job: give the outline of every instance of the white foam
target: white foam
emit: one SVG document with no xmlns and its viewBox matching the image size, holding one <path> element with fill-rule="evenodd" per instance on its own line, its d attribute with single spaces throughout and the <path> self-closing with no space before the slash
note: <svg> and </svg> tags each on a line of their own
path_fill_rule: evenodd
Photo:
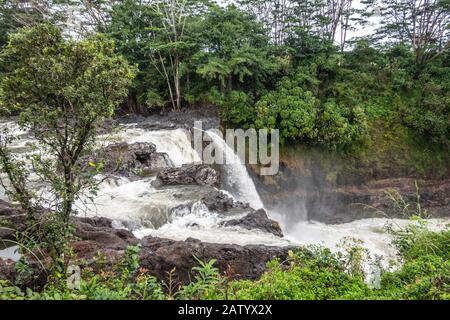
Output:
<svg viewBox="0 0 450 320">
<path fill-rule="evenodd" d="M 382 260 L 386 263 L 397 258 L 397 252 L 395 248 L 392 244 L 392 236 L 385 228 L 389 225 L 395 230 L 417 222 L 412 220 L 400 219 L 374 218 L 356 220 L 349 223 L 337 224 L 328 224 L 312 221 L 299 221 L 288 225 L 282 214 L 279 213 L 269 212 L 269 216 L 277 220 L 280 224 L 285 234 L 285 238 L 297 244 L 306 245 L 318 244 L 329 248 L 334 251 L 342 251 L 342 245 L 345 240 L 358 240 L 362 241 L 361 245 L 368 250 L 371 256 L 382 256 Z M 432 230 L 443 230 L 450 221 L 447 217 L 443 219 L 427 219 L 427 225 Z"/>
<path fill-rule="evenodd" d="M 227 217 L 221 216 L 216 213 L 209 212 L 207 208 L 202 203 L 194 203 L 189 213 L 181 216 L 175 217 L 171 223 L 166 224 L 158 229 L 143 229 L 133 232 L 139 239 L 149 235 L 158 237 L 169 238 L 175 240 L 184 240 L 190 237 L 198 239 L 205 242 L 218 243 L 228 243 L 241 245 L 260 244 L 279 246 L 284 246 L 290 244 L 290 241 L 273 235 L 268 233 L 256 230 L 249 230 L 238 227 L 221 227 L 220 223 L 224 221 L 235 217 Z"/>
<path fill-rule="evenodd" d="M 250 206 L 256 209 L 263 208 L 263 203 L 249 174 L 245 166 L 241 161 L 239 157 L 229 145 L 218 135 L 208 130 L 205 134 L 208 134 L 214 142 L 216 150 L 223 153 L 226 164 L 223 165 L 223 169 L 226 174 L 222 178 L 224 181 L 226 186 L 230 188 L 229 192 L 234 195 L 237 200 L 244 202 L 248 202 Z"/>
<path fill-rule="evenodd" d="M 176 168 L 184 164 L 201 161 L 200 157 L 191 146 L 191 142 L 190 133 L 186 130 L 182 129 L 168 130 L 157 130 L 149 131 L 139 128 L 129 128 L 125 127 L 116 134 L 100 137 L 100 141 L 103 139 L 113 141 L 123 141 L 128 143 L 143 142 L 147 142 L 154 143 L 158 152 L 168 153 L 167 154 Z"/>
<path fill-rule="evenodd" d="M 173 190 L 157 190 L 151 186 L 152 177 L 134 182 L 124 178 L 104 181 L 93 203 L 78 201 L 75 205 L 80 212 L 89 216 L 101 216 L 113 219 L 118 227 L 125 226 L 124 222 L 135 222 L 137 227 L 152 213 L 163 214 L 171 212 L 175 215 L 159 228 L 141 228 L 133 232 L 139 237 L 149 235 L 180 240 L 192 237 L 206 242 L 229 243 L 244 245 L 251 244 L 280 245 L 296 244 L 300 245 L 321 244 L 336 251 L 340 249 L 341 242 L 349 237 L 363 241 L 363 246 L 369 250 L 371 254 L 384 256 L 384 261 L 395 258 L 396 252 L 391 243 L 392 238 L 383 228 L 388 222 L 396 226 L 404 226 L 412 221 L 378 218 L 360 220 L 338 225 L 327 225 L 322 223 L 305 221 L 305 217 L 301 215 L 293 222 L 282 209 L 278 212 L 268 212 L 271 218 L 280 222 L 286 238 L 282 238 L 256 230 L 248 230 L 237 227 L 221 227 L 221 222 L 232 217 L 225 217 L 210 211 L 198 203 L 194 203 L 191 208 L 182 207 L 172 212 L 173 206 L 181 203 L 169 203 L 175 199 Z M 104 143 L 109 141 L 142 142 L 150 142 L 155 144 L 158 151 L 167 153 L 176 167 L 186 163 L 201 161 L 200 157 L 191 146 L 191 139 L 188 131 L 182 129 L 150 131 L 130 126 L 123 126 L 118 133 L 99 137 Z M 227 190 L 236 200 L 248 202 L 255 208 L 262 207 L 262 202 L 245 166 L 239 160 L 234 163 L 225 165 L 223 178 L 231 188 Z M 18 150 L 31 141 L 13 122 L 2 122 L 0 127 L 9 127 L 22 138 L 16 146 Z M 227 157 L 237 157 L 234 153 L 218 135 L 210 134 L 217 146 L 227 153 Z M 437 230 L 444 228 L 450 221 L 447 217 L 446 219 L 429 219 L 429 227 Z M 299 213 L 305 208 L 299 207 Z"/>
</svg>

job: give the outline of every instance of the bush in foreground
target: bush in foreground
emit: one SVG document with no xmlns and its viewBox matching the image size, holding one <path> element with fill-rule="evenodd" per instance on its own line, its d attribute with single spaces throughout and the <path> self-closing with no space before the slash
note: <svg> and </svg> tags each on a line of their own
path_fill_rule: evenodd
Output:
<svg viewBox="0 0 450 320">
<path fill-rule="evenodd" d="M 285 261 L 273 260 L 267 263 L 267 272 L 257 281 L 243 280 L 233 280 L 229 274 L 222 275 L 214 266 L 215 260 L 204 262 L 198 260 L 199 266 L 193 269 L 195 279 L 187 285 L 181 285 L 174 281 L 174 273 L 170 272 L 164 283 L 147 274 L 147 270 L 139 268 L 139 247 L 130 246 L 121 261 L 112 270 L 96 272 L 87 267 L 83 269 L 79 289 L 69 289 L 67 278 L 61 274 L 53 275 L 41 292 L 34 292 L 29 289 L 23 290 L 0 279 L 0 299 L 87 299 L 91 300 L 114 299 L 227 299 L 231 300 L 250 299 L 275 300 L 302 299 L 312 300 L 317 299 L 450 299 L 450 232 L 448 228 L 439 232 L 430 231 L 423 219 L 394 233 L 394 243 L 404 264 L 396 271 L 382 270 L 379 288 L 368 285 L 364 280 L 365 275 L 362 266 L 364 249 L 358 246 L 351 246 L 343 253 L 332 253 L 329 249 L 321 247 L 311 247 L 291 252 Z"/>
</svg>

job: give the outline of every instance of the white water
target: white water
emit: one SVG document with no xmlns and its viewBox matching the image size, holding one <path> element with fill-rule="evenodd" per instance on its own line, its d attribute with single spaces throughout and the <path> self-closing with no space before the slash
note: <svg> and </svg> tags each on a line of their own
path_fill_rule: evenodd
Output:
<svg viewBox="0 0 450 320">
<path fill-rule="evenodd" d="M 306 217 L 295 222 L 286 218 L 283 212 L 268 212 L 269 216 L 281 224 L 285 237 L 281 238 L 263 232 L 252 230 L 246 230 L 238 227 L 228 228 L 219 226 L 220 222 L 234 217 L 224 217 L 209 211 L 203 206 L 195 202 L 190 209 L 182 211 L 172 217 L 171 221 L 158 228 L 141 228 L 133 232 L 138 237 L 143 237 L 148 235 L 169 238 L 176 240 L 184 240 L 190 237 L 209 242 L 238 244 L 242 245 L 253 244 L 280 245 L 307 245 L 318 244 L 326 246 L 335 251 L 342 250 L 343 243 L 347 241 L 354 242 L 358 241 L 373 255 L 382 256 L 385 265 L 396 258 L 396 252 L 391 243 L 392 237 L 385 231 L 384 226 L 389 223 L 399 226 L 403 226 L 411 222 L 405 220 L 393 219 L 364 219 L 337 225 L 327 225 L 322 223 L 306 221 Z M 156 205 L 168 199 L 163 197 L 158 200 L 151 185 L 143 180 L 124 184 L 117 187 L 109 186 L 104 192 L 113 196 L 99 202 L 105 206 L 97 214 L 115 219 L 126 217 L 130 220 L 133 216 L 138 220 L 139 212 L 144 211 L 150 200 Z M 176 165 L 201 160 L 191 147 L 189 133 L 181 129 L 173 130 L 149 131 L 133 128 L 128 128 L 112 137 L 116 140 L 130 142 L 153 142 L 157 147 L 158 151 L 166 152 Z M 248 202 L 255 208 L 264 207 L 255 186 L 246 169 L 238 157 L 219 135 L 208 131 L 209 135 L 215 144 L 216 150 L 224 153 L 224 159 L 233 160 L 222 167 L 224 172 L 220 178 L 225 180 L 225 185 L 230 187 L 223 191 L 233 196 L 236 200 Z M 442 229 L 449 219 L 431 219 L 429 223 L 430 227 L 437 229 Z"/>
<path fill-rule="evenodd" d="M 278 245 L 301 244 L 322 244 L 334 250 L 340 250 L 340 244 L 348 238 L 360 239 L 372 255 L 382 255 L 386 262 L 395 257 L 396 252 L 391 244 L 391 236 L 382 229 L 386 223 L 404 225 L 411 222 L 403 220 L 377 219 L 363 219 L 344 224 L 332 225 L 305 221 L 300 218 L 295 222 L 286 218 L 284 212 L 267 212 L 271 218 L 280 222 L 285 236 L 281 238 L 255 230 L 247 230 L 237 227 L 221 227 L 221 222 L 234 217 L 220 215 L 209 211 L 193 198 L 205 190 L 199 187 L 176 187 L 159 190 L 152 187 L 150 183 L 154 176 L 138 181 L 131 181 L 125 178 L 105 181 L 101 186 L 95 204 L 78 201 L 77 207 L 81 214 L 103 216 L 113 219 L 117 227 L 130 227 L 139 238 L 148 235 L 181 240 L 191 237 L 204 241 L 221 243 Z M 119 132 L 99 137 L 103 144 L 120 141 L 131 142 L 151 142 L 155 144 L 158 151 L 167 153 L 175 166 L 180 166 L 185 163 L 196 162 L 202 160 L 191 146 L 190 134 L 184 129 L 149 131 L 131 126 L 122 126 Z M 248 202 L 256 209 L 263 206 L 255 186 L 247 171 L 233 151 L 219 136 L 208 132 L 219 150 L 223 151 L 226 157 L 236 160 L 224 166 L 224 174 L 222 178 L 230 188 L 226 192 L 234 196 L 236 200 Z M 23 138 L 15 142 L 14 149 L 21 152 L 31 140 L 11 122 L 1 124 L 10 127 Z M 428 222 L 432 228 L 443 228 L 449 219 L 432 219 Z M 159 225 L 161 221 L 167 221 L 161 226 Z M 178 205 L 184 205 L 180 210 Z"/>
<path fill-rule="evenodd" d="M 389 227 L 394 230 L 397 230 L 413 223 L 417 223 L 410 220 L 401 219 L 372 218 L 356 220 L 348 223 L 338 224 L 326 224 L 314 221 L 299 221 L 292 223 L 292 221 L 287 222 L 286 219 L 282 213 L 271 212 L 269 216 L 279 222 L 283 230 L 286 239 L 299 244 L 306 245 L 322 245 L 329 248 L 334 251 L 341 250 L 344 242 L 351 242 L 364 246 L 373 255 L 383 256 L 384 263 L 390 260 L 395 260 L 397 252 L 391 243 L 392 237 L 385 228 Z M 450 221 L 446 218 L 444 219 L 427 219 L 427 225 L 432 230 L 443 230 Z"/>
<path fill-rule="evenodd" d="M 236 216 L 225 216 L 209 211 L 203 206 L 198 203 L 191 204 L 187 199 L 181 199 L 174 197 L 177 193 L 202 192 L 201 187 L 176 187 L 158 190 L 151 186 L 151 182 L 155 177 L 131 182 L 124 178 L 120 178 L 115 181 L 108 181 L 102 184 L 94 203 L 78 201 L 77 208 L 81 214 L 89 216 L 103 216 L 115 220 L 117 226 L 138 227 L 134 232 L 136 236 L 141 237 L 149 235 L 182 240 L 191 237 L 204 241 L 224 243 L 247 244 L 287 245 L 290 241 L 259 231 L 252 231 L 236 227 L 225 228 L 218 225 L 223 221 L 234 218 Z M 118 132 L 110 135 L 101 136 L 99 140 L 104 144 L 115 142 L 150 142 L 155 144 L 158 151 L 167 153 L 176 167 L 182 164 L 201 161 L 200 157 L 192 147 L 190 133 L 183 129 L 169 130 L 147 131 L 143 129 L 127 126 Z M 250 177 L 244 165 L 237 161 L 225 167 L 226 176 L 221 176 L 229 181 L 232 189 L 222 191 L 238 200 L 250 203 L 253 208 L 263 208 L 262 202 Z M 239 160 L 233 151 L 216 135 L 215 142 L 227 156 Z M 157 215 L 171 221 L 158 228 L 153 227 L 149 217 Z M 180 204 L 189 204 L 192 208 L 176 211 L 172 210 Z"/>
<path fill-rule="evenodd" d="M 0 132 L 3 134 L 5 130 L 8 136 L 9 137 L 13 137 L 8 146 L 11 151 L 18 155 L 18 159 L 23 159 L 24 154 L 30 154 L 36 151 L 32 151 L 30 146 L 34 144 L 35 141 L 28 135 L 28 131 L 20 128 L 16 122 L 12 121 L 2 121 L 0 118 Z"/>
<path fill-rule="evenodd" d="M 136 230 L 135 235 L 140 238 L 149 235 L 153 236 L 169 238 L 177 240 L 184 240 L 190 237 L 198 239 L 206 242 L 221 243 L 230 243 L 243 245 L 254 244 L 262 244 L 278 246 L 289 245 L 290 241 L 275 236 L 264 232 L 254 230 L 252 231 L 236 227 L 220 227 L 219 223 L 236 217 L 225 217 L 209 211 L 202 203 L 198 202 L 193 204 L 191 209 L 187 212 L 177 217 L 170 223 L 166 224 L 158 229 L 146 229 Z"/>
<path fill-rule="evenodd" d="M 113 142 L 122 142 L 122 141 L 130 143 L 141 142 L 149 142 L 155 144 L 158 152 L 168 153 L 167 154 L 176 168 L 186 163 L 199 162 L 201 161 L 200 157 L 191 146 L 191 140 L 189 132 L 183 129 L 167 130 L 147 131 L 141 128 L 135 128 L 131 125 L 127 125 L 125 130 L 121 130 L 117 133 L 110 135 L 101 136 L 99 140 L 104 141 L 104 143 Z"/>
<path fill-rule="evenodd" d="M 223 170 L 226 174 L 221 177 L 226 186 L 230 188 L 229 192 L 237 199 L 240 201 L 249 203 L 251 207 L 258 209 L 264 207 L 262 201 L 250 176 L 244 164 L 242 164 L 240 158 L 220 136 L 213 132 L 209 131 L 205 132 L 211 137 L 215 146 L 215 150 L 222 153 L 226 162 L 223 166 Z"/>
<path fill-rule="evenodd" d="M 9 247 L 4 249 L 0 249 L 0 257 L 4 258 L 5 259 L 10 259 L 14 261 L 18 261 L 20 259 L 21 255 L 19 252 L 19 247 L 14 245 L 14 246 Z"/>
</svg>

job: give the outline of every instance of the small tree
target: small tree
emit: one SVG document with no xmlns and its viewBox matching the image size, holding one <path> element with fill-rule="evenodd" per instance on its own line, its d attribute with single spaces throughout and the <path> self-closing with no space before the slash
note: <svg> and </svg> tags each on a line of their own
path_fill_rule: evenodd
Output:
<svg viewBox="0 0 450 320">
<path fill-rule="evenodd" d="M 171 103 L 174 110 L 180 110 L 182 101 L 181 80 L 184 53 L 189 52 L 195 44 L 191 42 L 187 34 L 186 29 L 189 19 L 195 16 L 196 11 L 198 12 L 202 5 L 202 1 L 192 0 L 159 0 L 153 2 L 155 13 L 159 18 L 153 20 L 157 23 L 150 26 L 152 41 L 149 47 L 151 50 L 151 59 L 154 66 L 158 72 L 166 81 Z"/>
<path fill-rule="evenodd" d="M 39 234 L 53 259 L 61 264 L 70 231 L 69 219 L 74 210 L 74 202 L 82 191 L 86 191 L 93 186 L 92 174 L 83 169 L 82 158 L 90 152 L 94 146 L 97 129 L 104 119 L 111 116 L 127 94 L 127 89 L 134 75 L 134 68 L 130 67 L 124 58 L 115 55 L 113 43 L 102 38 L 93 38 L 77 42 L 65 40 L 58 29 L 50 25 L 45 24 L 30 28 L 25 28 L 13 35 L 0 57 L 5 74 L 0 82 L 1 106 L 4 111 L 19 112 L 19 124 L 23 129 L 27 129 L 35 139 L 36 152 L 27 158 L 32 165 L 33 171 L 44 184 L 51 197 L 37 197 L 26 182 L 28 175 L 24 165 L 17 162 L 7 147 L 10 138 L 4 133 L 0 140 L 0 169 L 8 175 L 10 183 L 4 183 L 13 199 L 20 203 L 30 219 L 37 219 L 37 208 L 44 207 L 50 209 L 51 214 L 47 214 L 44 224 L 47 228 L 45 234 Z"/>
<path fill-rule="evenodd" d="M 197 73 L 204 79 L 220 88 L 223 93 L 228 93 L 234 90 L 243 88 L 256 90 L 261 88 L 265 80 L 277 70 L 278 66 L 275 60 L 269 56 L 269 40 L 263 27 L 254 17 L 239 9 L 233 5 L 223 8 L 216 6 L 211 7 L 199 25 L 199 39 L 203 48 L 192 59 L 196 65 Z"/>
</svg>

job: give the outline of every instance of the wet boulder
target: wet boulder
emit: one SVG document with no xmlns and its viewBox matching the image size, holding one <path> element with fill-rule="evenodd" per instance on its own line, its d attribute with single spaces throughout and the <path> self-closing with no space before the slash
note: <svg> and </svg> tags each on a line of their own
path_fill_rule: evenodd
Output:
<svg viewBox="0 0 450 320">
<path fill-rule="evenodd" d="M 158 187 L 170 185 L 203 185 L 219 187 L 219 177 L 218 173 L 214 169 L 207 165 L 203 164 L 186 164 L 182 166 L 177 168 L 167 168 L 163 170 L 158 173 L 156 179 L 152 183 L 153 186 Z"/>
<path fill-rule="evenodd" d="M 110 145 L 84 160 L 86 168 L 91 168 L 101 164 L 103 173 L 114 174 L 131 178 L 149 175 L 157 172 L 165 168 L 174 167 L 170 159 L 166 153 L 157 152 L 156 147 L 153 143 L 141 142 L 130 144 L 123 142 Z"/>
<path fill-rule="evenodd" d="M 277 258 L 284 260 L 288 256 L 289 247 L 280 247 L 260 245 L 249 245 L 243 246 L 234 244 L 212 243 L 203 242 L 197 239 L 189 238 L 184 241 L 177 241 L 169 239 L 165 239 L 149 236 L 141 240 L 142 247 L 140 257 L 140 266 L 148 270 L 150 274 L 155 276 L 160 279 L 166 280 L 168 271 L 175 270 L 174 278 L 184 283 L 190 282 L 192 278 L 192 268 L 198 266 L 198 262 L 194 256 L 203 261 L 216 260 L 215 266 L 219 269 L 221 273 L 227 272 L 228 276 L 238 279 L 256 279 L 262 275 L 266 270 L 266 264 L 269 260 Z"/>
<path fill-rule="evenodd" d="M 214 211 L 220 213 L 224 213 L 234 209 L 246 209 L 250 208 L 248 203 L 244 203 L 236 201 L 223 192 L 217 190 L 213 190 L 201 198 L 201 200 L 210 211 Z"/>
<path fill-rule="evenodd" d="M 221 272 L 225 272 L 233 278 L 255 279 L 265 272 L 267 261 L 276 258 L 285 259 L 288 254 L 289 247 L 280 247 L 260 245 L 241 245 L 203 242 L 190 238 L 184 241 L 159 238 L 149 236 L 139 240 L 128 230 L 114 228 L 112 220 L 106 218 L 92 217 L 73 217 L 72 222 L 75 227 L 75 241 L 71 243 L 74 254 L 74 261 L 80 259 L 90 267 L 97 271 L 106 270 L 117 264 L 123 256 L 127 246 L 141 244 L 140 259 L 140 266 L 148 270 L 149 274 L 156 276 L 159 280 L 166 280 L 168 273 L 176 267 L 174 277 L 184 283 L 188 283 L 193 277 L 192 268 L 199 265 L 194 256 L 204 261 L 216 259 L 215 265 Z M 42 259 L 44 268 L 29 255 L 33 276 L 25 285 L 31 287 L 39 287 L 45 284 L 50 264 L 48 258 Z M 18 276 L 14 261 L 0 258 L 0 278 L 13 280 Z M 101 260 L 101 264 L 97 264 L 99 251 L 106 260 Z M 13 207 L 8 207 L 5 212 L 17 213 Z"/>
<path fill-rule="evenodd" d="M 255 229 L 274 234 L 276 236 L 283 237 L 283 234 L 278 222 L 270 219 L 267 215 L 266 211 L 263 209 L 258 209 L 260 210 L 252 211 L 242 218 L 225 221 L 222 225 L 230 227 L 233 226 L 238 226 L 250 230 Z"/>
<path fill-rule="evenodd" d="M 88 262 L 94 261 L 99 251 L 107 257 L 106 262 L 109 265 L 113 265 L 123 254 L 127 246 L 139 244 L 139 240 L 128 230 L 114 228 L 111 220 L 106 218 L 96 217 L 72 217 L 71 222 L 74 227 L 74 238 L 77 239 L 70 244 L 73 249 L 76 259 L 82 259 Z M 51 260 L 49 256 L 40 256 L 46 250 L 42 250 L 32 255 L 27 252 L 21 252 L 21 254 L 26 256 L 30 272 L 30 276 L 22 279 L 24 287 L 40 287 L 46 283 L 47 277 L 50 274 Z M 15 230 L 19 229 L 24 230 L 26 218 L 24 211 L 3 201 L 0 201 L 0 213 L 3 223 L 9 226 L 14 226 Z M 16 268 L 16 261 L 10 260 L 0 256 L 0 279 L 7 279 L 14 282 L 19 275 Z M 0 227 L 0 231 L 3 239 L 11 239 L 15 240 L 15 233 L 9 234 L 5 234 L 9 227 Z M 40 219 L 41 222 L 46 220 Z M 39 255 L 39 259 L 35 258 Z"/>
<path fill-rule="evenodd" d="M 123 249 L 128 245 L 137 243 L 137 240 L 131 232 L 127 230 L 114 228 L 112 224 L 112 220 L 101 217 L 72 217 L 71 221 L 75 229 L 74 236 L 80 240 L 90 240 L 102 245 L 105 248 Z M 0 239 L 9 240 L 16 240 L 16 234 L 25 230 L 27 226 L 27 218 L 25 212 L 19 207 L 0 200 Z M 38 223 L 44 223 L 51 212 L 39 215 Z"/>
<path fill-rule="evenodd" d="M 95 242 L 104 248 L 119 250 L 124 249 L 129 245 L 135 245 L 139 242 L 132 233 L 131 231 L 124 229 L 118 229 L 114 228 L 110 219 L 99 217 L 87 218 L 77 218 L 72 218 L 75 227 L 74 236 L 80 240 Z"/>
</svg>

